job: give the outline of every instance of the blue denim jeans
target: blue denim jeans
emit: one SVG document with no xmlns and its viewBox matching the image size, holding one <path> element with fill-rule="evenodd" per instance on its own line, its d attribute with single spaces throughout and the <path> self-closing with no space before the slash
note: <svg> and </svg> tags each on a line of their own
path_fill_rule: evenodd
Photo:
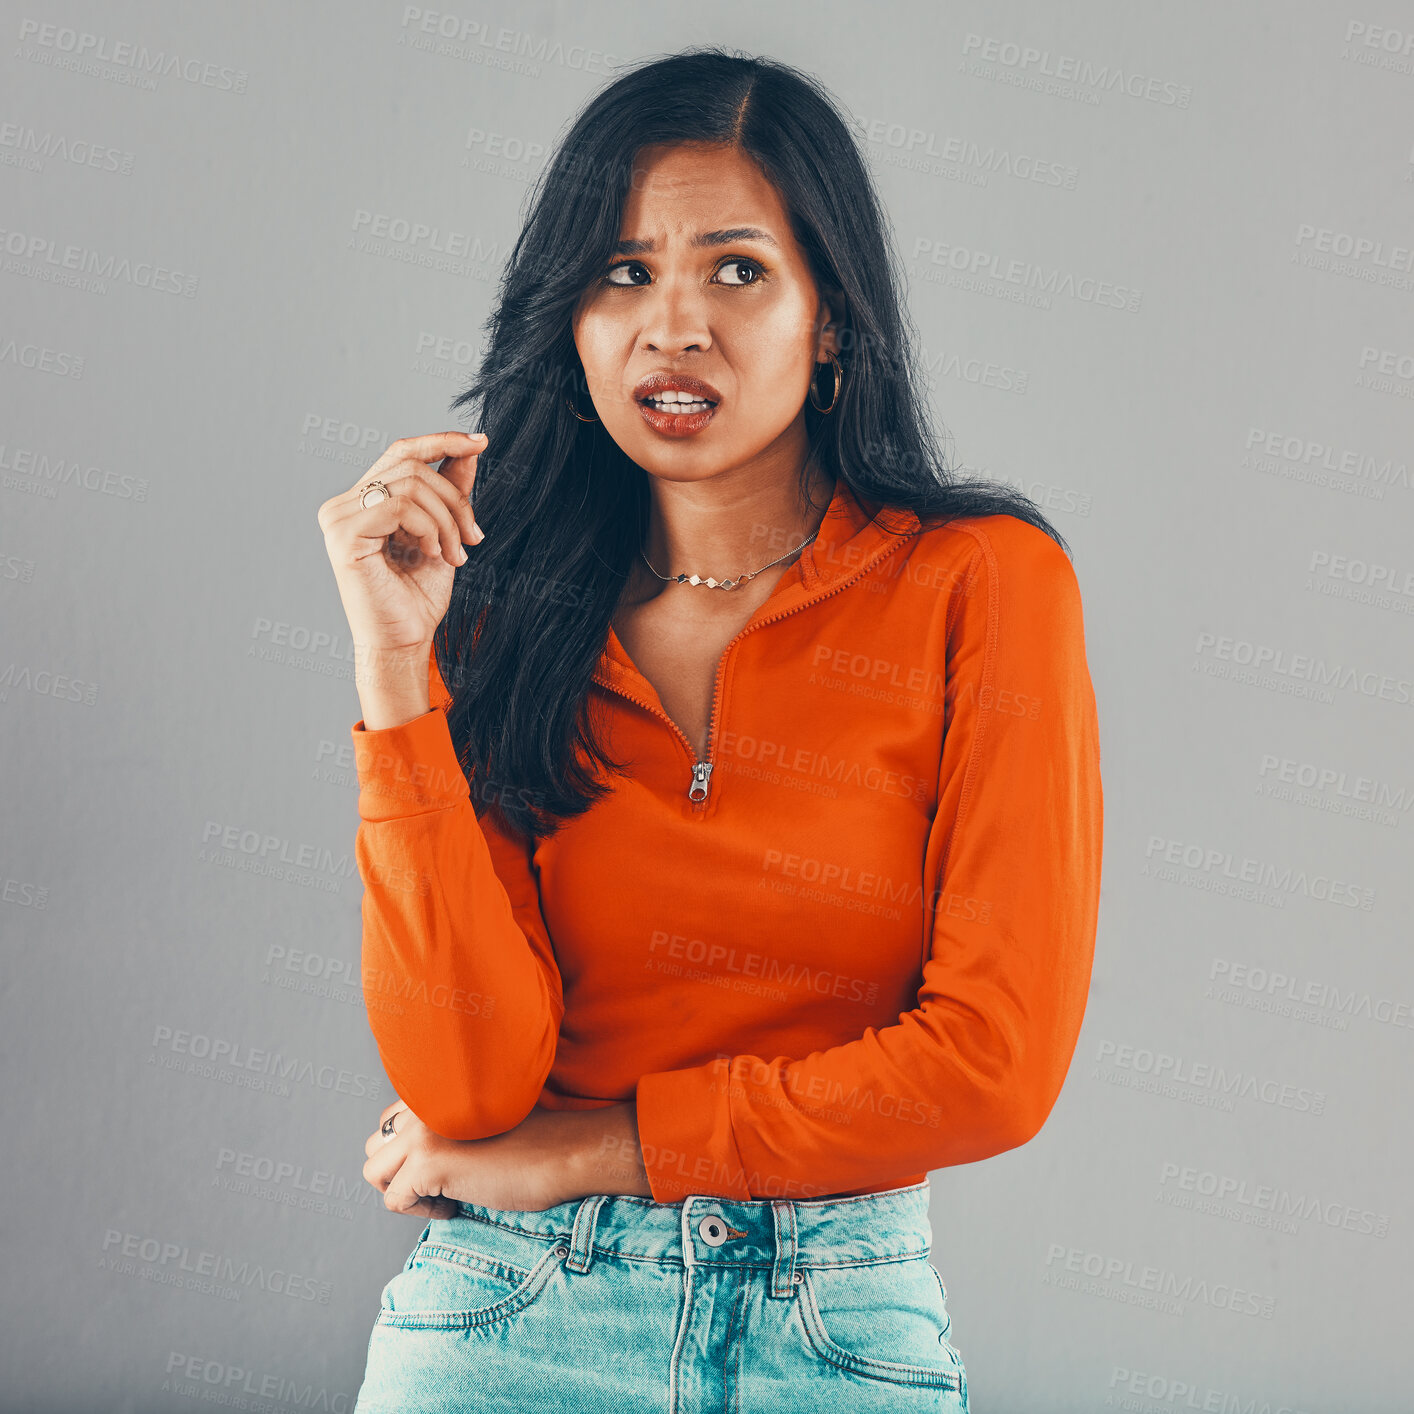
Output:
<svg viewBox="0 0 1414 1414">
<path fill-rule="evenodd" d="M 927 1179 L 916 1185 L 846 1199 L 730 1201 L 693 1194 L 671 1205 L 636 1196 L 596 1194 L 539 1211 L 522 1212 L 462 1204 L 458 1217 L 429 1220 L 402 1270 L 384 1286 L 354 1414 L 450 1414 L 454 1411 L 535 1411 L 540 1414 L 808 1414 L 891 1414 L 905 1410 L 967 1411 L 967 1381 L 961 1357 L 950 1341 L 945 1285 L 931 1258 Z"/>
</svg>

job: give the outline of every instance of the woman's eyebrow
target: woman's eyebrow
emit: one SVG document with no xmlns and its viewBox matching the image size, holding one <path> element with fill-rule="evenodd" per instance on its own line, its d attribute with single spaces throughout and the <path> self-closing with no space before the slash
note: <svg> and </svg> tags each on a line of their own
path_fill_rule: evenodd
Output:
<svg viewBox="0 0 1414 1414">
<path fill-rule="evenodd" d="M 746 226 L 721 229 L 699 233 L 691 239 L 692 247 L 705 247 L 718 246 L 744 240 L 758 240 L 774 246 L 778 244 L 770 234 L 758 228 Z M 612 248 L 615 255 L 634 255 L 652 252 L 657 248 L 653 240 L 621 240 Z"/>
</svg>

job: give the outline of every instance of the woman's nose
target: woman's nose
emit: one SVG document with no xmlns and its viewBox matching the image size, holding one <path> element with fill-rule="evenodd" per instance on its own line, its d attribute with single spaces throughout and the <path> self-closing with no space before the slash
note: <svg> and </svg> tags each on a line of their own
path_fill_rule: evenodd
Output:
<svg viewBox="0 0 1414 1414">
<path fill-rule="evenodd" d="M 710 345 L 711 337 L 706 317 L 706 303 L 701 293 L 690 287 L 663 282 L 649 290 L 642 313 L 643 319 L 642 338 L 644 346 L 666 354 L 673 354 L 689 348 L 704 349 Z"/>
</svg>

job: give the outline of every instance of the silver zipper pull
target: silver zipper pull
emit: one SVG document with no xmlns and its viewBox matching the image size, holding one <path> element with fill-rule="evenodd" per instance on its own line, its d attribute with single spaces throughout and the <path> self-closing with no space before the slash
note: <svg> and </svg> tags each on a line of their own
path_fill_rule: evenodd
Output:
<svg viewBox="0 0 1414 1414">
<path fill-rule="evenodd" d="M 694 763 L 692 782 L 688 792 L 690 800 L 701 801 L 707 798 L 710 785 L 710 778 L 713 767 L 711 761 Z"/>
</svg>

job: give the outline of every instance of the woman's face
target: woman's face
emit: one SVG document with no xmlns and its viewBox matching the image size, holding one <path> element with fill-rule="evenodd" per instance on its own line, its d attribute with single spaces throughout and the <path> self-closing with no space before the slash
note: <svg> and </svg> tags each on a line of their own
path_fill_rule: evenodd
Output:
<svg viewBox="0 0 1414 1414">
<path fill-rule="evenodd" d="M 651 474 L 674 480 L 693 480 L 781 458 L 793 473 L 806 450 L 803 404 L 818 361 L 839 347 L 834 330 L 824 327 L 841 312 L 838 294 L 833 307 L 815 283 L 777 192 L 750 159 L 733 147 L 694 145 L 644 147 L 637 156 L 618 245 L 604 272 L 581 297 L 572 319 L 574 338 L 597 416 L 624 453 Z M 716 406 L 689 417 L 643 406 L 643 379 L 657 373 L 688 375 L 710 386 L 691 395 L 707 394 Z M 832 381 L 821 373 L 817 397 L 827 397 Z"/>
</svg>

